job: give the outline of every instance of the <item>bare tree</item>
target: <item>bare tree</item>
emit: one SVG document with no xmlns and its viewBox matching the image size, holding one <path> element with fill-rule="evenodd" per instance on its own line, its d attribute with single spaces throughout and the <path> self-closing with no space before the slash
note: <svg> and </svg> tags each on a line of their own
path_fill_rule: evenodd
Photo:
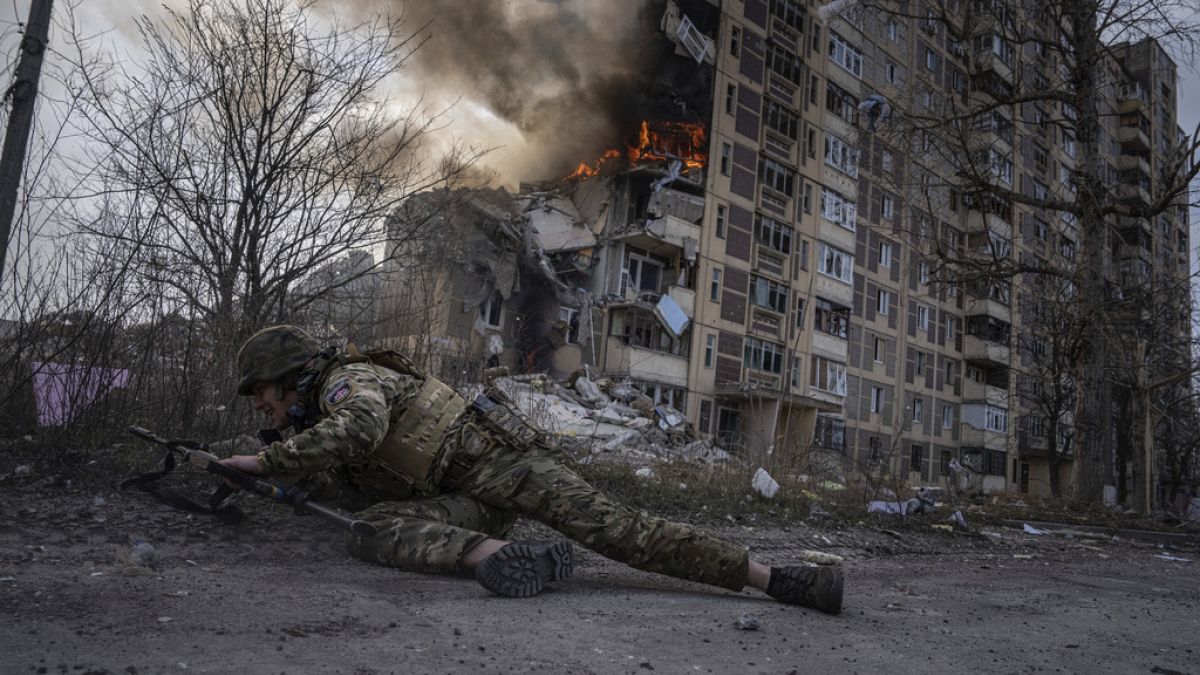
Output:
<svg viewBox="0 0 1200 675">
<path fill-rule="evenodd" d="M 74 92 L 82 100 L 90 153 L 87 174 L 80 177 L 99 216 L 81 219 L 81 231 L 131 251 L 140 280 L 163 287 L 230 345 L 260 326 L 289 318 L 334 291 L 378 270 L 378 263 L 346 265 L 350 273 L 312 275 L 351 253 L 389 251 L 396 240 L 422 236 L 423 230 L 388 227 L 386 221 L 408 195 L 455 180 L 475 157 L 459 153 L 442 160 L 431 160 L 421 145 L 440 117 L 416 105 L 405 110 L 385 96 L 386 85 L 401 72 L 421 41 L 398 20 L 385 17 L 350 27 L 320 19 L 306 2 L 297 6 L 285 0 L 191 0 L 183 11 L 166 8 L 164 20 L 142 17 L 137 24 L 144 54 L 133 61 L 112 60 L 102 69 L 81 38 L 76 38 Z"/>
<path fill-rule="evenodd" d="M 934 274 L 943 281 L 961 283 L 973 279 L 1005 296 L 1011 281 L 1047 275 L 1067 279 L 1076 288 L 1074 315 L 1087 325 L 1075 350 L 1078 394 L 1075 421 L 1077 433 L 1076 496 L 1086 502 L 1099 499 L 1101 485 L 1112 480 L 1114 430 L 1111 426 L 1114 382 L 1108 361 L 1112 353 L 1112 295 L 1121 272 L 1114 249 L 1129 237 L 1155 226 L 1161 215 L 1183 220 L 1197 170 L 1200 128 L 1184 134 L 1175 124 L 1173 108 L 1150 119 L 1150 99 L 1161 95 L 1135 86 L 1146 71 L 1134 67 L 1133 50 L 1141 49 L 1155 74 L 1169 70 L 1158 46 L 1186 55 L 1193 54 L 1200 28 L 1193 4 L 1186 0 L 1151 2 L 1144 0 L 921 0 L 865 0 L 846 4 L 845 19 L 863 26 L 897 20 L 915 29 L 904 36 L 917 53 L 907 80 L 868 94 L 879 94 L 866 110 L 871 119 L 859 145 L 868 147 L 876 137 L 905 152 L 914 162 L 897 161 L 893 189 L 913 209 L 906 228 L 913 244 L 935 262 Z M 1015 234 L 1036 233 L 1037 243 L 1014 248 Z M 1113 149 L 1120 145 L 1126 158 L 1115 167 Z M 1024 159 L 1018 173 L 1013 160 L 1017 153 Z M 1057 264 L 1057 257 L 1070 257 L 1071 265 Z M 884 115 L 883 99 L 892 112 Z"/>
</svg>

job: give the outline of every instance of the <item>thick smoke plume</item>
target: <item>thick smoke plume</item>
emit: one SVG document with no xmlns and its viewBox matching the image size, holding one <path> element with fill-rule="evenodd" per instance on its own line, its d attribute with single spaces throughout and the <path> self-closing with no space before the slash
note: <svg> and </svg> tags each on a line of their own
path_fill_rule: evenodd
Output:
<svg viewBox="0 0 1200 675">
<path fill-rule="evenodd" d="M 515 0 L 508 2 L 493 0 L 407 0 L 397 7 L 411 27 L 429 26 L 422 31 L 430 38 L 414 56 L 415 75 L 429 95 L 446 100 L 461 98 L 462 104 L 479 106 L 517 128 L 526 143 L 503 152 L 502 180 L 539 179 L 563 175 L 580 162 L 595 158 L 603 149 L 620 145 L 623 134 L 636 127 L 641 92 L 654 69 L 653 49 L 649 46 L 657 20 L 649 6 L 661 4 L 647 0 Z M 484 129 L 457 129 L 470 141 L 474 132 L 482 132 L 484 145 L 489 141 Z M 516 170 L 526 175 L 509 175 Z"/>
</svg>

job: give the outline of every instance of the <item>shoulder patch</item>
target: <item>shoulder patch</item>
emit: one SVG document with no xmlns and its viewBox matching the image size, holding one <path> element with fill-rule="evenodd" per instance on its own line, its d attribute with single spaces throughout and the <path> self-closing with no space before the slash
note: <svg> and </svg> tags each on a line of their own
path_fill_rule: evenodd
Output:
<svg viewBox="0 0 1200 675">
<path fill-rule="evenodd" d="M 353 390 L 353 386 L 348 379 L 342 378 L 328 389 L 324 397 L 325 403 L 331 406 L 336 405 L 346 399 Z"/>
</svg>

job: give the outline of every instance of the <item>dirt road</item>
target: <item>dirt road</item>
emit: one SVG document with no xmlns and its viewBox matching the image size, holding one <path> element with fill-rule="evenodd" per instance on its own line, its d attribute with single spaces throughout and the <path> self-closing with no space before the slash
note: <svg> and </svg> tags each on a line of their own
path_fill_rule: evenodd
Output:
<svg viewBox="0 0 1200 675">
<path fill-rule="evenodd" d="M 1200 673 L 1200 557 L 1194 547 L 1172 549 L 1136 542 L 1026 535 L 1013 529 L 977 535 L 949 534 L 923 526 L 887 534 L 873 521 L 849 527 L 718 528 L 769 561 L 784 562 L 806 547 L 846 556 L 846 610 L 837 618 L 776 603 L 754 592 L 729 593 L 642 574 L 585 553 L 575 579 L 531 600 L 515 601 L 491 596 L 471 580 L 410 574 L 360 563 L 344 554 L 339 535 L 311 518 L 297 519 L 284 509 L 265 504 L 247 525 L 224 526 L 202 516 L 187 516 L 140 497 L 75 493 L 51 500 L 49 493 L 3 486 L 0 496 L 0 673 L 406 673 L 487 672 L 619 673 L 960 672 Z M 153 568 L 123 563 L 135 536 L 145 537 L 157 550 Z M 758 631 L 738 630 L 733 623 L 746 612 L 761 619 Z"/>
</svg>

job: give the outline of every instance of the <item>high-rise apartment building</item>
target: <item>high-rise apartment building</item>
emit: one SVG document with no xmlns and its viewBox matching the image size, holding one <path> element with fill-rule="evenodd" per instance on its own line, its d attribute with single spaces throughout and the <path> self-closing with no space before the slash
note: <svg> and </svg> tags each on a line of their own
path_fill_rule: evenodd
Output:
<svg viewBox="0 0 1200 675">
<path fill-rule="evenodd" d="M 1070 198 L 1078 149 L 1069 127 L 1075 111 L 1066 103 L 1000 104 L 1019 82 L 1044 81 L 1050 87 L 1062 65 L 1032 45 L 1021 49 L 1005 38 L 997 2 L 974 18 L 969 39 L 953 40 L 940 13 L 914 19 L 842 4 L 844 13 L 818 11 L 819 4 L 797 0 L 730 0 L 723 2 L 715 45 L 714 103 L 691 352 L 687 412 L 700 427 L 732 444 L 836 455 L 865 474 L 887 471 L 913 483 L 927 485 L 966 480 L 985 490 L 1049 491 L 1051 469 L 1070 480 L 1071 410 L 1064 410 L 1051 432 L 1041 406 L 1045 325 L 1038 324 L 1046 291 L 1033 274 L 958 279 L 952 260 L 992 258 L 997 264 L 1040 261 L 1068 271 L 1078 258 L 1079 234 L 1070 214 L 1013 203 L 981 190 L 973 170 L 1002 188 L 1041 199 Z M 1113 115 L 1102 115 L 1102 154 L 1122 198 L 1148 204 L 1176 136 L 1175 64 L 1155 42 L 1117 47 L 1118 57 L 1103 64 Z M 1180 205 L 1152 220 L 1124 218 L 1112 246 L 1111 279 L 1120 287 L 1156 278 L 1178 282 L 1187 276 L 1188 227 L 1186 210 Z M 950 118 L 967 110 L 986 111 L 950 124 Z"/>
</svg>

